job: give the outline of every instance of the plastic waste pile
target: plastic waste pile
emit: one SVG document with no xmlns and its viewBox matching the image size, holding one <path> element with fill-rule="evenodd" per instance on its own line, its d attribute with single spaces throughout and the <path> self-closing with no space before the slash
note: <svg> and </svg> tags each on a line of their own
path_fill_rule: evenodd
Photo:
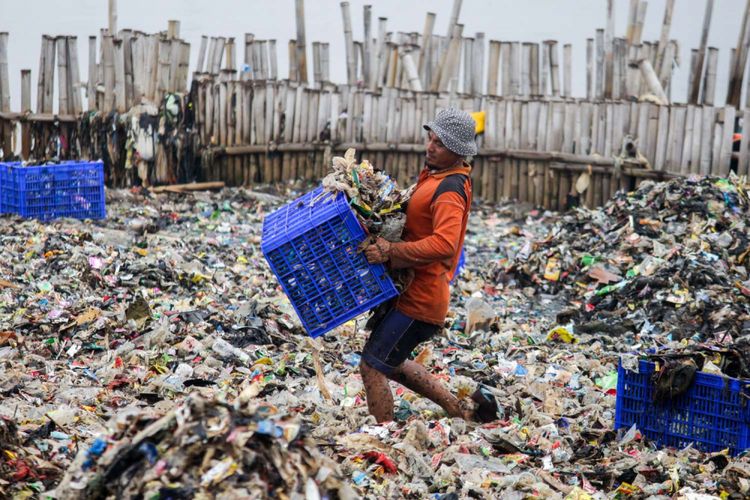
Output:
<svg viewBox="0 0 750 500">
<path fill-rule="evenodd" d="M 306 337 L 259 249 L 262 216 L 299 192 L 279 196 L 242 190 L 202 193 L 154 195 L 141 190 L 108 192 L 108 219 L 96 223 L 64 220 L 46 225 L 9 216 L 0 217 L 0 236 L 6 257 L 0 262 L 0 417 L 0 496 L 44 498 L 55 486 L 57 496 L 97 494 L 173 498 L 209 491 L 231 495 L 326 496 L 377 498 L 601 498 L 650 497 L 698 498 L 703 494 L 742 499 L 750 493 L 750 458 L 683 450 L 657 449 L 635 429 L 613 430 L 618 360 L 622 352 L 634 350 L 633 339 L 562 327 L 555 320 L 585 305 L 581 295 L 551 292 L 577 287 L 562 265 L 558 282 L 541 278 L 547 259 L 539 245 L 553 229 L 575 220 L 517 205 L 477 207 L 471 218 L 466 242 L 467 266 L 455 283 L 446 329 L 414 357 L 463 398 L 472 393 L 476 382 L 486 383 L 502 410 L 500 420 L 484 426 L 449 418 L 438 406 L 395 384 L 396 421 L 379 426 L 368 414 L 358 364 L 367 335 L 362 317 L 314 341 Z M 268 456 L 285 471 L 280 477 L 259 466 L 258 458 Z M 589 213 L 591 228 L 607 224 L 607 211 Z M 653 185 L 650 192 L 668 193 L 668 185 Z M 302 464 L 286 477 L 287 465 Z"/>
<path fill-rule="evenodd" d="M 748 196 L 737 179 L 698 178 L 661 183 L 645 182 L 633 193 L 620 193 L 603 208 L 596 210 L 579 209 L 561 217 L 546 237 L 528 242 L 511 261 L 495 266 L 494 277 L 509 273 L 539 291 L 550 293 L 562 292 L 570 298 L 572 307 L 558 317 L 561 324 L 574 323 L 576 332 L 634 336 L 656 336 L 655 342 L 693 337 L 697 340 L 713 340 L 726 343 L 750 333 L 750 279 L 747 266 L 750 249 L 750 230 L 747 224 Z"/>
<path fill-rule="evenodd" d="M 186 498 L 221 495 L 227 498 L 248 497 L 293 497 L 320 498 L 325 495 L 340 498 L 354 498 L 353 490 L 341 479 L 334 462 L 321 454 L 309 438 L 298 420 L 280 417 L 276 408 L 266 405 L 243 406 L 241 397 L 231 404 L 218 400 L 191 396 L 164 416 L 156 419 L 150 411 L 122 412 L 112 422 L 112 427 L 107 435 L 99 437 L 87 448 L 81 450 L 56 491 L 56 497 L 63 499 L 82 499 L 112 496 L 119 498 Z"/>
</svg>

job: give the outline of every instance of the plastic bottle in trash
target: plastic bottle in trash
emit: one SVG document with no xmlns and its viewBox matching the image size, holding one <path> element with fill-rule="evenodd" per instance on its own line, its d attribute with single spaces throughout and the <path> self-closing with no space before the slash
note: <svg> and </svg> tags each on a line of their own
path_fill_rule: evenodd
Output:
<svg viewBox="0 0 750 500">
<path fill-rule="evenodd" d="M 227 359 L 236 358 L 240 360 L 243 364 L 247 364 L 250 358 L 248 354 L 241 350 L 233 346 L 223 339 L 216 339 L 212 346 L 213 350 L 222 357 Z"/>
</svg>

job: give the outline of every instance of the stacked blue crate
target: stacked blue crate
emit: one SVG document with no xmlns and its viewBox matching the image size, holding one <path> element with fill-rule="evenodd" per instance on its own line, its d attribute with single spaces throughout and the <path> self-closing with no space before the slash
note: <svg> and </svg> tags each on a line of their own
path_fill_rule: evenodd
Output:
<svg viewBox="0 0 750 500">
<path fill-rule="evenodd" d="M 621 363 L 618 370 L 615 429 L 628 428 L 635 424 L 641 433 L 661 446 L 683 448 L 689 445 L 706 452 L 715 452 L 728 448 L 733 455 L 739 454 L 750 447 L 750 380 L 743 380 L 701 372 L 696 373 L 693 384 L 686 393 L 670 400 L 658 401 L 654 400 L 655 384 L 652 377 L 657 367 L 655 363 L 641 360 L 637 371 L 625 369 Z"/>
<path fill-rule="evenodd" d="M 23 166 L 18 162 L 0 164 L 0 209 L 4 213 L 14 213 L 26 217 L 48 220 L 65 217 L 84 219 L 100 219 L 106 216 L 103 165 L 102 161 L 92 162 L 66 161 L 59 164 L 32 166 Z"/>
<path fill-rule="evenodd" d="M 358 248 L 366 236 L 344 194 L 333 195 L 318 188 L 268 215 L 264 221 L 261 248 L 268 262 L 306 330 L 311 337 L 319 336 L 397 295 L 397 291 L 383 265 L 370 265 Z"/>
</svg>

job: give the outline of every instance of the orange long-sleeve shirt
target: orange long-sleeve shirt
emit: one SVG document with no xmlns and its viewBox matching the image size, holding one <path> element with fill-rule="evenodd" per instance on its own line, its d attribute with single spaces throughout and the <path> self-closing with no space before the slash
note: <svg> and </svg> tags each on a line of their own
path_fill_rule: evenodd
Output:
<svg viewBox="0 0 750 500">
<path fill-rule="evenodd" d="M 396 307 L 402 313 L 414 319 L 436 325 L 443 325 L 450 300 L 450 282 L 458 262 L 464 240 L 472 198 L 470 176 L 471 166 L 465 166 L 434 172 L 426 168 L 421 173 L 407 209 L 407 219 L 403 236 L 404 242 L 393 244 L 389 255 L 391 266 L 395 268 L 414 268 L 414 280 L 398 299 Z M 435 193 L 443 179 L 453 174 L 463 174 L 467 177 L 463 186 L 466 199 L 457 192 L 450 191 L 441 193 L 435 199 Z"/>
</svg>

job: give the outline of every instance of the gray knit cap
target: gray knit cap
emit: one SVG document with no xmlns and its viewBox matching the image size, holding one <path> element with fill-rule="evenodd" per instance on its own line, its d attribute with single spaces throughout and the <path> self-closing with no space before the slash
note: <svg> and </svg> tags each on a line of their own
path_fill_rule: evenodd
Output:
<svg viewBox="0 0 750 500">
<path fill-rule="evenodd" d="M 434 132 L 440 139 L 447 149 L 460 156 L 475 156 L 477 153 L 477 147 L 474 139 L 476 123 L 469 113 L 453 108 L 447 108 L 438 112 L 435 120 L 423 125 L 424 129 Z"/>
</svg>

